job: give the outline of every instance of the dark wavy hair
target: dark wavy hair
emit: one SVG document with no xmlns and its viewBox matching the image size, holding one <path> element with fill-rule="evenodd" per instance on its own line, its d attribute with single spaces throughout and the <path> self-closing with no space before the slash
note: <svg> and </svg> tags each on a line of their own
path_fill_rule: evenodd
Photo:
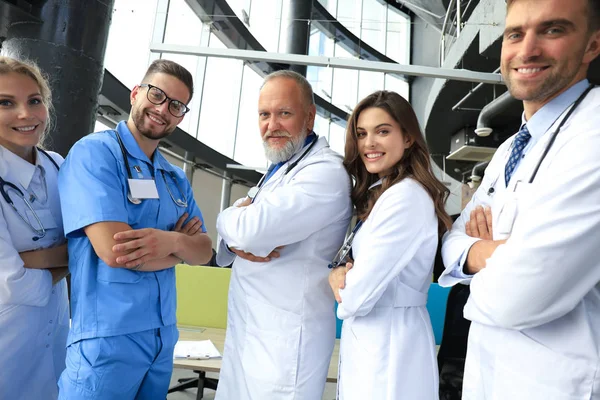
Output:
<svg viewBox="0 0 600 400">
<path fill-rule="evenodd" d="M 377 200 L 385 190 L 407 177 L 411 177 L 421 184 L 433 200 L 438 221 L 438 231 L 441 235 L 452 226 L 452 220 L 443 208 L 450 191 L 434 175 L 431 164 L 430 157 L 425 140 L 421 132 L 418 121 L 413 109 L 407 101 L 397 93 L 388 91 L 378 91 L 364 98 L 355 108 L 350 117 L 347 125 L 345 151 L 344 166 L 354 181 L 351 196 L 353 203 L 356 208 L 359 219 L 363 220 L 367 218 Z M 379 108 L 388 113 L 399 125 L 403 134 L 410 139 L 411 145 L 405 151 L 403 156 L 395 166 L 393 170 L 384 180 L 382 185 L 372 190 L 367 189 L 379 179 L 378 175 L 369 173 L 360 157 L 358 148 L 357 129 L 357 121 L 362 111 L 371 107 Z"/>
</svg>

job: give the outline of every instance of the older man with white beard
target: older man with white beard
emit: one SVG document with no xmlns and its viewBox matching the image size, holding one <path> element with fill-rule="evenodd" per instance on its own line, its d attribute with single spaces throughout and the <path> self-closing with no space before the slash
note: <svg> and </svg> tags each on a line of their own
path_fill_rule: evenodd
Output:
<svg viewBox="0 0 600 400">
<path fill-rule="evenodd" d="M 229 292 L 228 321 L 223 363 L 216 396 L 216 400 L 318 400 L 322 397 L 335 337 L 334 299 L 328 284 L 328 264 L 342 243 L 351 216 L 350 183 L 340 156 L 331 150 L 325 138 L 320 138 L 312 131 L 316 112 L 311 85 L 301 75 L 287 70 L 273 73 L 266 77 L 260 91 L 258 108 L 260 133 L 264 143 L 266 156 L 272 164 L 258 186 L 250 190 L 248 197 L 241 199 L 220 214 L 217 221 L 217 229 L 222 238 L 217 259 L 219 265 L 227 265 L 234 261 Z"/>
</svg>

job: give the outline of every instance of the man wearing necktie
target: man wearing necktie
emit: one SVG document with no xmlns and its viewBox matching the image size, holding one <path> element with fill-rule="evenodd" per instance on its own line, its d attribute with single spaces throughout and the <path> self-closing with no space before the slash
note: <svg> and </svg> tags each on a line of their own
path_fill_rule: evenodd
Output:
<svg viewBox="0 0 600 400">
<path fill-rule="evenodd" d="M 217 229 L 221 237 L 217 259 L 219 266 L 233 263 L 228 302 L 228 322 L 223 360 L 216 396 L 216 400 L 316 400 L 322 397 L 335 339 L 334 299 L 328 283 L 328 264 L 342 244 L 351 216 L 350 182 L 339 155 L 330 149 L 325 138 L 317 136 L 312 130 L 316 111 L 311 87 L 304 77 L 292 71 L 278 71 L 266 77 L 260 91 L 258 109 L 258 122 L 266 157 L 271 163 L 269 170 L 258 186 L 250 190 L 248 197 L 241 199 L 220 214 L 217 221 Z"/>
<path fill-rule="evenodd" d="M 489 164 L 480 187 L 444 239 L 442 252 L 446 269 L 440 280 L 441 285 L 470 284 L 471 294 L 464 310 L 464 316 L 471 321 L 463 386 L 463 399 L 534 400 L 600 399 L 600 247 L 597 239 L 600 231 L 600 89 L 591 89 L 586 77 L 589 66 L 600 52 L 600 0 L 509 0 L 501 56 L 501 70 L 511 95 L 523 101 L 524 111 L 520 131 L 502 144 Z"/>
</svg>

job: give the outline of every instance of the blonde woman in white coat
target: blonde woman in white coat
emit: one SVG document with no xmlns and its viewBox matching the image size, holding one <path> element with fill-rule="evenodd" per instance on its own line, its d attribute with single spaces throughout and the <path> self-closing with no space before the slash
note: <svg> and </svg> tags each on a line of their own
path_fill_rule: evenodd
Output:
<svg viewBox="0 0 600 400">
<path fill-rule="evenodd" d="M 67 250 L 64 237 L 57 185 L 58 168 L 63 160 L 60 155 L 37 148 L 47 129 L 49 116 L 50 98 L 49 87 L 37 67 L 6 57 L 0 57 L 0 230 L 0 399 L 21 400 L 52 400 L 58 397 L 57 381 L 65 366 L 66 342 L 69 326 L 69 312 L 65 277 L 67 273 Z"/>
<path fill-rule="evenodd" d="M 344 320 L 341 339 L 338 396 L 340 400 L 364 399 L 391 400 L 438 400 L 438 372 L 434 339 L 426 304 L 438 238 L 452 223 L 443 208 L 448 192 L 447 188 L 436 179 L 432 171 L 428 151 L 413 110 L 406 100 L 394 92 L 380 91 L 372 94 L 358 104 L 348 122 L 344 165 L 354 180 L 352 199 L 357 211 L 358 225 L 352 245 L 353 262 L 334 268 L 330 274 L 330 284 L 339 303 L 338 317 Z"/>
</svg>

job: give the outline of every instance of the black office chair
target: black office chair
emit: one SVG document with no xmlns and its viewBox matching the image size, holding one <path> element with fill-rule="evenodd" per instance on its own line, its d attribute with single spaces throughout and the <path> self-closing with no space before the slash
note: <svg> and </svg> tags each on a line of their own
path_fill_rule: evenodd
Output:
<svg viewBox="0 0 600 400">
<path fill-rule="evenodd" d="M 206 378 L 206 373 L 203 371 L 194 370 L 194 372 L 198 374 L 198 378 L 184 378 L 178 379 L 179 384 L 169 388 L 168 393 L 171 393 L 188 389 L 197 387 L 198 390 L 196 398 L 197 400 L 201 400 L 203 397 L 203 392 L 205 388 L 216 390 L 218 383 L 218 379 L 210 378 Z"/>
</svg>

